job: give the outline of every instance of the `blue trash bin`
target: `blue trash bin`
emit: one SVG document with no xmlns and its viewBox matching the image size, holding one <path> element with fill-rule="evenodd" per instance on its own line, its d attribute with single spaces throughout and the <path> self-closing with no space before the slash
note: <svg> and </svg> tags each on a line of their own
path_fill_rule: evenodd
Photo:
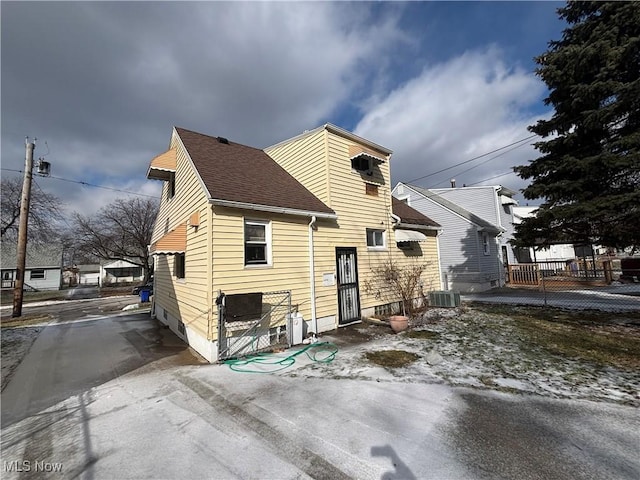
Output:
<svg viewBox="0 0 640 480">
<path fill-rule="evenodd" d="M 147 289 L 141 289 L 139 294 L 140 296 L 141 302 L 149 302 L 150 296 L 150 291 Z"/>
</svg>

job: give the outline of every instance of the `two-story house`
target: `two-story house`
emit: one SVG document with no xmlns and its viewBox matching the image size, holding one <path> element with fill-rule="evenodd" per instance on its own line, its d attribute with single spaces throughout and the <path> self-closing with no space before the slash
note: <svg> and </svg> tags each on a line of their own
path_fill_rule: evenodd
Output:
<svg viewBox="0 0 640 480">
<path fill-rule="evenodd" d="M 390 150 L 332 125 L 328 124 L 263 150 L 179 128 L 173 128 L 168 151 L 152 160 L 146 177 L 164 181 L 161 203 L 150 248 L 155 258 L 154 310 L 156 317 L 167 324 L 205 358 L 214 362 L 218 357 L 218 310 L 215 305 L 221 294 L 290 291 L 293 308 L 303 317 L 307 330 L 320 333 L 360 320 L 362 316 L 374 314 L 381 303 L 376 294 L 365 292 L 363 285 L 375 267 L 390 258 L 399 263 L 422 262 L 429 265 L 422 277 L 424 291 L 440 287 L 437 239 L 440 225 L 402 203 L 393 208 L 390 184 Z"/>
<path fill-rule="evenodd" d="M 507 270 L 509 265 L 517 262 L 513 247 L 509 242 L 513 237 L 514 230 L 513 207 L 517 202 L 512 198 L 516 192 L 501 186 L 491 186 L 427 189 L 413 185 L 398 183 L 393 190 L 393 195 L 440 224 L 444 228 L 440 240 L 440 256 L 442 272 L 443 288 L 464 292 L 481 291 L 505 285 L 508 280 Z"/>
</svg>

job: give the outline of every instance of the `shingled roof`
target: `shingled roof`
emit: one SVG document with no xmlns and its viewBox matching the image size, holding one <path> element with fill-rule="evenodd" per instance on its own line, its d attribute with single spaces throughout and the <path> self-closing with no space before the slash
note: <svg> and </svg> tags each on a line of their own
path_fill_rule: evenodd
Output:
<svg viewBox="0 0 640 480">
<path fill-rule="evenodd" d="M 436 228 L 440 228 L 440 225 L 420 212 L 392 196 L 392 210 L 394 215 L 400 217 L 402 223 L 414 225 L 426 226 Z"/>
<path fill-rule="evenodd" d="M 35 245 L 28 244 L 26 251 L 25 268 L 61 268 L 62 264 L 62 255 L 63 251 L 62 246 L 57 244 Z M 1 258 L 2 268 L 7 269 L 15 269 L 17 265 L 17 244 L 10 241 L 2 241 L 1 246 Z"/>
<path fill-rule="evenodd" d="M 322 202 L 262 150 L 215 137 L 202 134 L 176 127 L 177 132 L 207 190 L 210 198 L 214 204 L 218 201 L 231 202 L 284 209 L 332 216 L 336 213 Z"/>
</svg>

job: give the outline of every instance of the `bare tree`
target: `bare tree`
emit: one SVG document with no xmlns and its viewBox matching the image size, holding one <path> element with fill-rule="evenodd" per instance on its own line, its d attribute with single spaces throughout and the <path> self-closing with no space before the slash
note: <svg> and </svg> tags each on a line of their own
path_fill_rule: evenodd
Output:
<svg viewBox="0 0 640 480">
<path fill-rule="evenodd" d="M 390 258 L 383 263 L 371 269 L 371 276 L 364 283 L 364 291 L 372 295 L 377 299 L 388 302 L 396 302 L 399 298 L 401 306 L 402 314 L 411 316 L 415 313 L 416 301 L 419 299 L 424 305 L 423 281 L 422 277 L 424 272 L 428 269 L 429 263 L 414 262 L 405 264 L 401 264 Z"/>
<path fill-rule="evenodd" d="M 102 208 L 98 213 L 91 216 L 84 216 L 78 213 L 73 215 L 76 249 L 86 255 L 94 256 L 104 260 L 119 260 L 128 261 L 143 268 L 145 282 L 150 278 L 152 265 L 148 249 L 151 239 L 155 220 L 159 206 L 157 200 L 153 199 L 128 198 L 118 199 Z"/>
<path fill-rule="evenodd" d="M 59 235 L 58 222 L 63 218 L 59 210 L 62 204 L 61 200 L 55 195 L 42 191 L 37 185 L 31 191 L 29 213 L 28 240 L 38 243 L 49 243 Z M 2 241 L 17 241 L 23 181 L 20 177 L 1 180 L 1 228 L 0 232 Z"/>
</svg>

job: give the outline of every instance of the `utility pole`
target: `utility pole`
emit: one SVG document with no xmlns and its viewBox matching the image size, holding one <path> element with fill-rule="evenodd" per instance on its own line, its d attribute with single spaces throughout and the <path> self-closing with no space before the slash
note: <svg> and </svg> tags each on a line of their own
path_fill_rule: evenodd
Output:
<svg viewBox="0 0 640 480">
<path fill-rule="evenodd" d="M 33 154 L 35 147 L 35 142 L 29 142 L 28 136 L 25 141 L 26 147 L 26 153 L 24 177 L 22 190 L 17 250 L 16 280 L 14 288 L 12 317 L 20 317 L 22 313 L 24 278 L 25 274 L 28 220 L 31 193 L 33 161 Z"/>
</svg>

